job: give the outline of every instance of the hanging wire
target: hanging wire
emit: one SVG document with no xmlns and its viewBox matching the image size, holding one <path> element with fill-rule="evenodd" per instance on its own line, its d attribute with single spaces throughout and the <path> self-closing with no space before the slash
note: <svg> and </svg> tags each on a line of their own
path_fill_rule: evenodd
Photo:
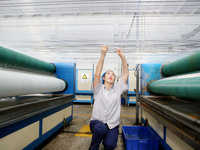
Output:
<svg viewBox="0 0 200 150">
<path fill-rule="evenodd" d="M 124 50 L 127 51 L 128 40 L 131 32 L 132 30 L 133 25 L 136 17 L 137 14 L 138 16 L 138 12 L 140 11 L 136 10 L 133 16 L 130 27 L 128 33 L 126 37 L 126 44 Z M 139 1 L 138 4 L 137 8 L 139 9 L 141 1 Z"/>
</svg>

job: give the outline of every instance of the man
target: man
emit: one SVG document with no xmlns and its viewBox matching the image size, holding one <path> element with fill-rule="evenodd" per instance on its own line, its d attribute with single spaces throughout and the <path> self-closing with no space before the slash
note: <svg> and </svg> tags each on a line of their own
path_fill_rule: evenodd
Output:
<svg viewBox="0 0 200 150">
<path fill-rule="evenodd" d="M 103 46 L 101 50 L 101 55 L 98 63 L 96 69 L 93 83 L 92 88 L 95 100 L 93 108 L 92 116 L 90 124 L 90 128 L 93 134 L 92 139 L 90 146 L 90 150 L 98 150 L 100 144 L 103 140 L 103 143 L 105 150 L 112 150 L 117 147 L 118 136 L 119 130 L 120 112 L 121 106 L 121 94 L 128 89 L 126 83 L 129 75 L 128 66 L 126 61 L 125 56 L 121 49 L 117 48 L 117 51 L 116 49 L 118 55 L 121 59 L 123 68 L 123 74 L 122 76 L 116 84 L 114 84 L 116 76 L 115 75 L 113 71 L 109 70 L 105 73 L 104 74 L 102 80 L 103 80 L 103 84 L 102 85 L 101 78 L 101 74 L 103 67 L 105 57 L 108 50 L 108 46 Z"/>
</svg>

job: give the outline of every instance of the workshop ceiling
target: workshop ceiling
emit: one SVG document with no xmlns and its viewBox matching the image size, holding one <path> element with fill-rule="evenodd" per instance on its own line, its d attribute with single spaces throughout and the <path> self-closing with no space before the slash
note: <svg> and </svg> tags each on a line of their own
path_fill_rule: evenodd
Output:
<svg viewBox="0 0 200 150">
<path fill-rule="evenodd" d="M 109 0 L 89 0 L 91 1 L 80 0 L 0 0 L 0 45 L 17 51 L 46 61 L 51 62 L 83 62 L 96 63 L 100 55 L 101 45 L 108 45 L 109 49 L 109 53 L 107 57 L 107 62 L 114 63 L 119 61 L 115 51 L 115 47 L 122 47 L 129 63 L 166 63 L 185 56 L 200 50 L 200 0 Z"/>
</svg>

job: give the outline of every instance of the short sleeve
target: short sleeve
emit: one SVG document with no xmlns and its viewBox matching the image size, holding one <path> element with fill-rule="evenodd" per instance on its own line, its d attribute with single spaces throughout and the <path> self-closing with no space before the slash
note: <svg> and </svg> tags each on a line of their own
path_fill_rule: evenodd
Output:
<svg viewBox="0 0 200 150">
<path fill-rule="evenodd" d="M 97 94 L 100 90 L 102 86 L 102 83 L 100 81 L 98 85 L 96 85 L 93 89 L 93 84 L 92 82 L 91 88 L 94 94 Z"/>
<path fill-rule="evenodd" d="M 124 92 L 128 90 L 128 87 L 127 83 L 125 83 L 123 79 L 122 80 L 122 76 L 116 84 L 116 89 L 118 93 L 119 91 L 120 95 Z"/>
</svg>

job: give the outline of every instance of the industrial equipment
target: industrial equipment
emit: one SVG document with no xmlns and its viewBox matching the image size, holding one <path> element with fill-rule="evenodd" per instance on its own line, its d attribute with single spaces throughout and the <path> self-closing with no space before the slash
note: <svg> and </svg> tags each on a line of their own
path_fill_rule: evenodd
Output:
<svg viewBox="0 0 200 150">
<path fill-rule="evenodd" d="M 72 118 L 73 110 L 74 90 L 74 86 L 75 64 L 51 64 L 23 54 L 14 51 L 0 46 L 0 145 L 1 149 L 34 149 L 64 125 L 71 122 Z"/>
<path fill-rule="evenodd" d="M 141 72 L 142 80 L 142 95 L 139 99 L 139 105 L 142 109 L 141 114 L 141 118 L 143 123 L 150 126 L 160 138 L 162 146 L 166 149 L 180 149 L 184 150 L 195 149 L 200 149 L 200 95 L 200 75 L 199 71 L 200 57 L 200 52 L 199 52 L 187 57 L 163 66 L 160 64 L 142 64 L 142 74 Z"/>
</svg>

